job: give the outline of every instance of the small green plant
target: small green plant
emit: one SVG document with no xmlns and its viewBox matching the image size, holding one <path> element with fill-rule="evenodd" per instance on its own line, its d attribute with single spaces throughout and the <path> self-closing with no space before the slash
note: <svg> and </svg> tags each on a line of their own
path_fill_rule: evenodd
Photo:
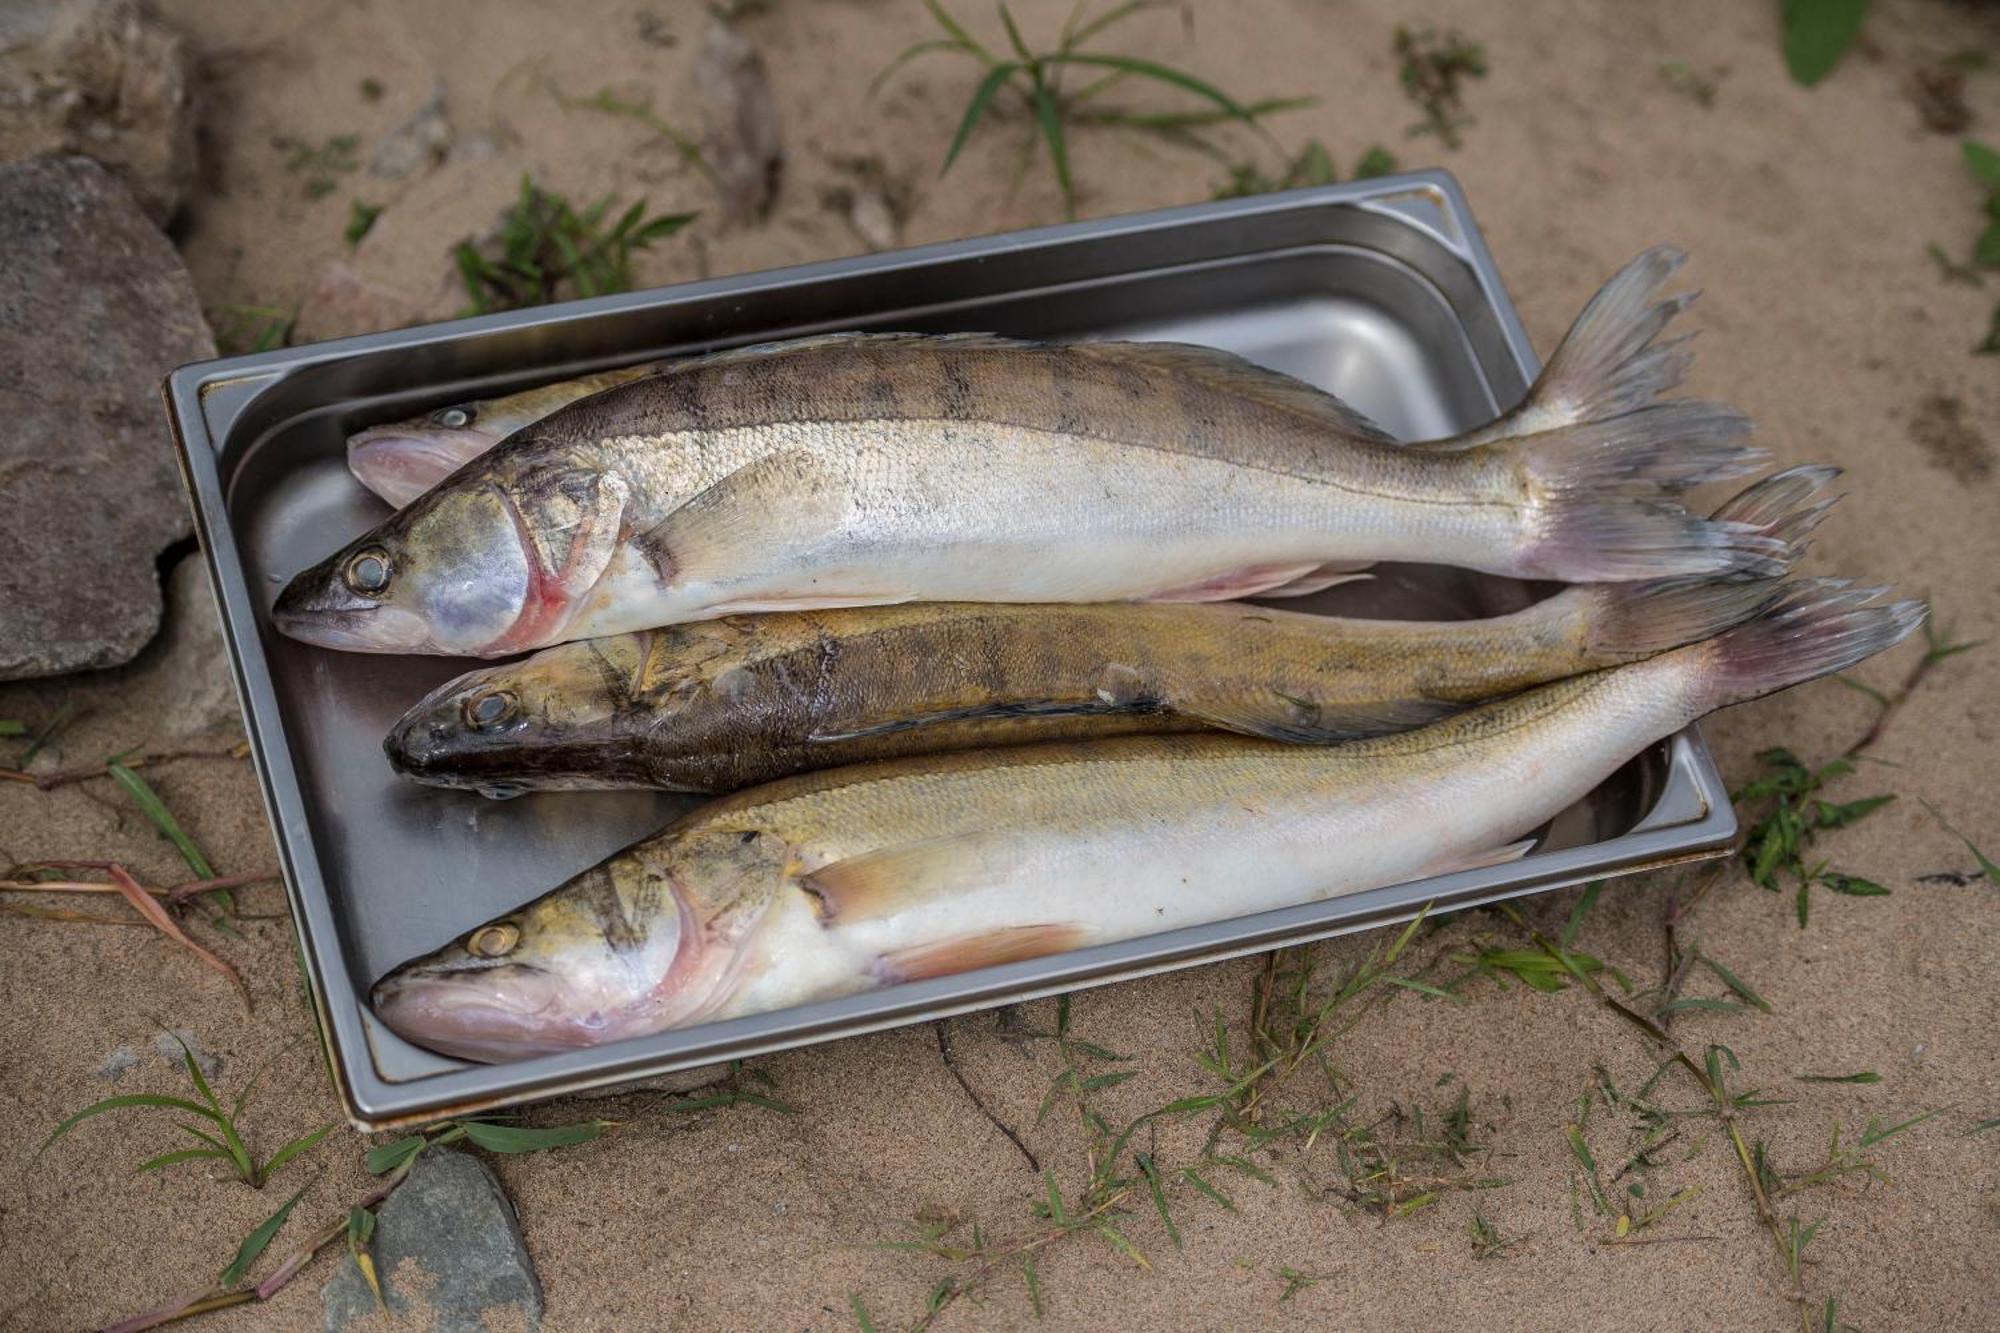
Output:
<svg viewBox="0 0 2000 1333">
<path fill-rule="evenodd" d="M 1339 179 L 1332 156 L 1319 140 L 1312 139 L 1285 163 L 1281 174 L 1273 177 L 1254 159 L 1229 164 L 1229 181 L 1214 190 L 1212 197 L 1218 199 L 1244 197 L 1281 190 L 1333 184 Z M 1377 144 L 1369 148 L 1356 163 L 1352 178 L 1358 180 L 1389 174 L 1397 170 L 1397 161 L 1387 149 Z"/>
<path fill-rule="evenodd" d="M 1732 792 L 1732 802 L 1758 804 L 1764 811 L 1749 827 L 1741 857 L 1758 887 L 1777 893 L 1780 873 L 1789 875 L 1796 884 L 1795 907 L 1801 929 L 1809 923 L 1810 891 L 1815 884 L 1848 896 L 1886 896 L 1890 890 L 1865 878 L 1832 870 L 1828 860 L 1806 861 L 1821 833 L 1848 826 L 1894 800 L 1894 795 L 1880 795 L 1843 803 L 1829 802 L 1816 795 L 1827 782 L 1853 771 L 1852 761 L 1842 757 L 1816 769 L 1807 768 L 1790 750 L 1779 747 L 1759 752 L 1756 758 L 1767 772 Z"/>
<path fill-rule="evenodd" d="M 1857 40 L 1870 0 L 1782 0 L 1782 37 L 1784 61 L 1793 80 L 1809 88 L 1824 79 Z"/>
<path fill-rule="evenodd" d="M 1422 111 L 1424 119 L 1409 129 L 1410 136 L 1436 135 L 1446 147 L 1455 149 L 1462 145 L 1462 131 L 1474 122 L 1463 110 L 1463 94 L 1466 81 L 1483 78 L 1488 74 L 1483 48 L 1456 31 L 1415 30 L 1400 26 L 1395 31 L 1394 51 L 1399 61 L 1399 80 L 1406 96 Z"/>
<path fill-rule="evenodd" d="M 358 246 L 372 228 L 385 206 L 368 204 L 357 198 L 350 201 L 349 218 L 343 230 L 343 240 L 350 250 Z"/>
<path fill-rule="evenodd" d="M 269 351 L 289 344 L 298 313 L 296 308 L 256 305 L 226 305 L 210 310 L 208 317 L 219 350 L 226 355 L 239 355 Z"/>
<path fill-rule="evenodd" d="M 286 154 L 284 165 L 286 172 L 303 176 L 304 190 L 308 198 L 318 200 L 338 189 L 338 177 L 358 169 L 359 136 L 346 134 L 329 137 L 316 146 L 297 139 L 282 137 L 274 140 L 274 145 Z"/>
<path fill-rule="evenodd" d="M 1485 1215 L 1483 1209 L 1475 1208 L 1468 1225 L 1472 1254 L 1475 1261 L 1504 1257 L 1507 1251 L 1519 1243 L 1518 1239 L 1506 1239 Z"/>
<path fill-rule="evenodd" d="M 471 303 L 468 314 L 523 308 L 573 296 L 588 297 L 630 290 L 632 255 L 677 232 L 696 218 L 693 213 L 646 216 L 646 200 L 638 200 L 606 226 L 616 196 L 608 195 L 579 211 L 563 196 L 542 189 L 524 174 L 518 200 L 505 212 L 496 235 L 487 241 L 462 240 L 452 254 Z"/>
<path fill-rule="evenodd" d="M 260 1161 L 248 1145 L 238 1125 L 257 1083 L 255 1076 L 226 1110 L 209 1084 L 186 1041 L 171 1033 L 182 1051 L 187 1075 L 200 1100 L 157 1094 L 127 1094 L 103 1099 L 64 1119 L 44 1141 L 40 1150 L 45 1150 L 84 1120 L 115 1110 L 140 1107 L 157 1107 L 186 1112 L 212 1124 L 213 1132 L 176 1121 L 174 1126 L 198 1142 L 198 1146 L 172 1150 L 149 1159 L 135 1168 L 140 1174 L 195 1160 L 218 1160 L 227 1162 L 244 1183 L 258 1189 L 288 1162 L 312 1148 L 337 1127 L 333 1122 L 290 1141 Z"/>
<path fill-rule="evenodd" d="M 1690 98 L 1704 109 L 1712 109 L 1717 95 L 1719 76 L 1703 76 L 1685 61 L 1668 61 L 1659 66 L 1659 74 L 1669 88 Z"/>
<path fill-rule="evenodd" d="M 907 63 L 930 53 L 952 52 L 976 61 L 985 71 L 970 97 L 946 153 L 939 175 L 947 174 L 976 128 L 991 115 L 999 114 L 995 99 L 1005 92 L 1036 127 L 1024 141 L 1021 165 L 1024 169 L 1038 142 L 1045 142 L 1067 216 L 1075 217 L 1077 192 L 1069 158 L 1069 130 L 1080 123 L 1151 131 L 1167 139 L 1198 142 L 1198 129 L 1236 122 L 1265 136 L 1262 117 L 1311 104 L 1308 98 L 1280 98 L 1244 103 L 1188 72 L 1150 60 L 1084 49 L 1086 44 L 1117 24 L 1143 11 L 1169 7 L 1168 0 L 1128 0 L 1086 20 L 1081 4 L 1070 13 L 1052 50 L 1034 51 L 1027 45 L 1007 4 L 998 9 L 1012 57 L 1003 58 L 976 39 L 938 0 L 923 1 L 944 36 L 913 44 L 892 59 L 871 84 L 871 93 Z M 1099 96 L 1134 78 L 1192 96 L 1199 104 L 1191 109 L 1155 113 L 1113 110 L 1094 104 Z M 1078 68 L 1096 76 L 1077 89 L 1066 87 L 1066 76 Z"/>
<path fill-rule="evenodd" d="M 1967 140 L 1962 145 L 1962 154 L 1969 172 L 1986 193 L 1983 203 L 1986 225 L 1975 243 L 1971 264 L 1945 267 L 1948 276 L 1968 275 L 1971 282 L 1983 284 L 1976 268 L 2000 268 L 2000 150 L 1979 142 Z M 1978 354 L 1989 355 L 2000 353 L 2000 304 L 1995 305 L 1986 337 L 1972 349 Z M 1943 253 L 1935 244 L 1932 248 L 1934 258 L 1940 258 Z M 1941 258 L 1941 266 L 1950 262 Z"/>
</svg>

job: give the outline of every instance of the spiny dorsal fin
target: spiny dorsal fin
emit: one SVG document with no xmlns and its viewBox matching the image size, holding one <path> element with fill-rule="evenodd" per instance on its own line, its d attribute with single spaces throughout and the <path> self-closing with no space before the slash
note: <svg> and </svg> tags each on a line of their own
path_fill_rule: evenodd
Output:
<svg viewBox="0 0 2000 1333">
<path fill-rule="evenodd" d="M 1219 349 L 1185 343 L 1124 341 L 1075 344 L 1073 350 L 1089 355 L 1124 359 L 1156 366 L 1317 420 L 1350 437 L 1377 444 L 1395 444 L 1396 439 L 1360 411 L 1326 391 Z"/>
</svg>

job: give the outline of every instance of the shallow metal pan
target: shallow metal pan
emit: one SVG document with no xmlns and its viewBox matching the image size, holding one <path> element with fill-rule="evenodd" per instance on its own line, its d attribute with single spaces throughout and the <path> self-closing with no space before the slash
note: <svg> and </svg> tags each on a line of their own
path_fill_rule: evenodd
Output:
<svg viewBox="0 0 2000 1333">
<path fill-rule="evenodd" d="M 529 898 L 665 822 L 695 798 L 651 793 L 543 794 L 503 803 L 403 782 L 389 771 L 379 740 L 406 706 L 469 662 L 324 652 L 276 635 L 267 614 L 282 581 L 380 519 L 386 511 L 344 471 L 344 435 L 367 424 L 628 362 L 839 328 L 974 330 L 1041 338 L 1165 337 L 1226 348 L 1333 390 L 1405 439 L 1440 436 L 1488 420 L 1523 394 L 1537 364 L 1454 180 L 1432 172 L 1029 231 L 409 329 L 181 367 L 164 386 L 200 534 L 214 578 L 249 735 L 277 841 L 308 980 L 350 1116 L 368 1129 L 461 1113 L 892 1026 L 1408 919 L 1428 903 L 1453 908 L 1722 853 L 1735 833 L 1734 813 L 1695 729 L 1652 747 L 1550 824 L 1541 850 L 1514 863 L 609 1046 L 493 1067 L 461 1065 L 407 1045 L 378 1025 L 364 1006 L 367 987 L 389 967 Z M 1524 605 L 1537 591 L 1520 583 L 1435 566 L 1380 566 L 1377 579 L 1306 599 L 1308 609 L 1412 618 L 1490 615 Z"/>
</svg>

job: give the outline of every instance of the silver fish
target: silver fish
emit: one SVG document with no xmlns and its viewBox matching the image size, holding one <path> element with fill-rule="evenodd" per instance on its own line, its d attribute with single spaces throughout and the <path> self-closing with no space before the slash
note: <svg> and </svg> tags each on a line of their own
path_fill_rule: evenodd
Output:
<svg viewBox="0 0 2000 1333">
<path fill-rule="evenodd" d="M 1678 257 L 1652 251 L 1606 285 L 1523 406 L 1505 421 L 1430 447 L 1402 448 L 1337 398 L 1214 349 L 1137 342 L 1050 346 L 977 335 L 834 335 L 704 357 L 577 402 L 517 433 L 371 532 L 292 580 L 272 613 L 280 630 L 313 643 L 354 650 L 502 656 L 558 642 L 747 612 L 928 601 L 1032 602 L 1201 601 L 1314 592 L 1379 559 L 1450 563 L 1520 577 L 1586 582 L 1777 570 L 1782 544 L 1745 526 L 1697 518 L 1669 499 L 1672 490 L 1753 470 L 1763 455 L 1741 441 L 1749 423 L 1725 406 L 1651 399 L 1681 374 L 1685 354 L 1653 337 L 1681 303 L 1655 299 Z"/>
</svg>

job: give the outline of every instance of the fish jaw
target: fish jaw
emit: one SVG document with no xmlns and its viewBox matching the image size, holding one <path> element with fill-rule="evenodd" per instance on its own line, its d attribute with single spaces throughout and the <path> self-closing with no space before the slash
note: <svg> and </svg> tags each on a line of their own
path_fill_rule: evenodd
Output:
<svg viewBox="0 0 2000 1333">
<path fill-rule="evenodd" d="M 287 636 L 317 646 L 357 652 L 418 653 L 433 651 L 429 628 L 418 615 L 399 607 L 382 605 L 348 590 L 341 577 L 347 554 L 342 553 L 296 575 L 281 592 L 270 613 L 274 626 Z"/>
<path fill-rule="evenodd" d="M 498 442 L 499 437 L 480 430 L 447 428 L 414 421 L 369 428 L 348 437 L 347 454 L 348 469 L 361 484 L 396 508 L 402 508 Z"/>
<path fill-rule="evenodd" d="M 554 988 L 543 975 L 521 968 L 501 968 L 488 973 L 400 971 L 382 979 L 371 991 L 370 1005 L 382 1022 L 405 1040 L 449 1056 L 485 1063 L 552 1053 L 594 1044 L 575 1024 L 566 1024 L 552 1014 L 556 999 Z"/>
</svg>

